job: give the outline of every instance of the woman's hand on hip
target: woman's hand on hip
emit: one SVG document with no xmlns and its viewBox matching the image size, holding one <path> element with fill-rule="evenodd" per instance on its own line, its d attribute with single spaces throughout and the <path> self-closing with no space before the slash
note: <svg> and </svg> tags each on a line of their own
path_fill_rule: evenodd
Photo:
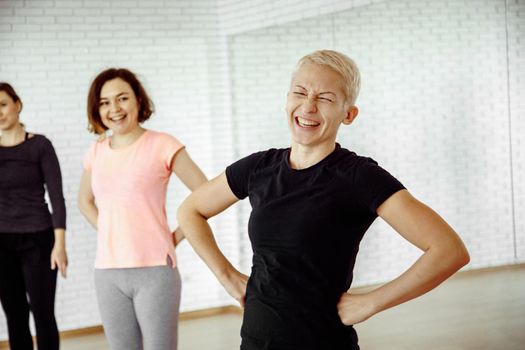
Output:
<svg viewBox="0 0 525 350">
<path fill-rule="evenodd" d="M 341 320 L 343 324 L 347 325 L 351 325 L 359 323 L 364 321 L 371 317 L 375 313 L 372 300 L 370 294 L 357 294 L 343 293 L 337 305 L 338 313 Z"/>
<path fill-rule="evenodd" d="M 220 278 L 220 282 L 226 290 L 233 298 L 237 300 L 243 309 L 245 305 L 245 299 L 247 283 L 249 277 L 236 270 L 234 270 L 229 273 L 227 277 Z"/>
</svg>

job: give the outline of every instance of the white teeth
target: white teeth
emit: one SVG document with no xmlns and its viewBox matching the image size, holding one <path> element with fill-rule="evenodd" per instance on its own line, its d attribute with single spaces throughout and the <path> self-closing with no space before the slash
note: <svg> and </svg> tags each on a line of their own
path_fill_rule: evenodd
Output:
<svg viewBox="0 0 525 350">
<path fill-rule="evenodd" d="M 304 119 L 300 117 L 297 117 L 298 122 L 300 126 L 317 126 L 321 124 L 310 120 Z"/>
<path fill-rule="evenodd" d="M 117 117 L 109 118 L 110 120 L 115 122 L 116 121 L 122 120 L 124 117 L 125 116 L 119 116 Z"/>
</svg>

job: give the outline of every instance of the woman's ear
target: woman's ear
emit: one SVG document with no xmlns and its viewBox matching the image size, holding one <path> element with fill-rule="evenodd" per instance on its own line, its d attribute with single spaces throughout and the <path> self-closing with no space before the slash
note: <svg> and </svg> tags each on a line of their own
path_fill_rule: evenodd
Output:
<svg viewBox="0 0 525 350">
<path fill-rule="evenodd" d="M 355 106 L 349 106 L 346 110 L 346 114 L 344 119 L 343 119 L 342 123 L 346 125 L 350 125 L 355 119 L 357 116 L 359 112 L 358 108 Z"/>
</svg>

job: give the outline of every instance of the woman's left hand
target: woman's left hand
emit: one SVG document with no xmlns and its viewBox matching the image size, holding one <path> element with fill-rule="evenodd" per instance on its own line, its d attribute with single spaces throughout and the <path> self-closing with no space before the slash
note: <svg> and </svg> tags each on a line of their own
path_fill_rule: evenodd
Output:
<svg viewBox="0 0 525 350">
<path fill-rule="evenodd" d="M 52 250 L 51 255 L 51 269 L 53 270 L 58 267 L 59 270 L 61 274 L 65 279 L 66 276 L 66 272 L 68 264 L 68 260 L 66 250 L 64 246 L 60 244 L 55 244 Z"/>
<path fill-rule="evenodd" d="M 241 308 L 245 308 L 246 296 L 246 292 L 247 284 L 249 277 L 240 272 L 233 268 L 223 277 L 219 278 L 220 282 L 226 290 L 234 299 L 238 301 Z"/>
<path fill-rule="evenodd" d="M 177 247 L 180 242 L 186 237 L 180 228 L 181 227 L 177 227 L 177 229 L 172 232 L 172 238 L 174 246 Z"/>
<path fill-rule="evenodd" d="M 341 320 L 343 324 L 347 325 L 351 325 L 359 323 L 364 321 L 371 317 L 374 313 L 373 305 L 370 294 L 357 294 L 343 293 L 337 305 L 338 313 Z"/>
</svg>

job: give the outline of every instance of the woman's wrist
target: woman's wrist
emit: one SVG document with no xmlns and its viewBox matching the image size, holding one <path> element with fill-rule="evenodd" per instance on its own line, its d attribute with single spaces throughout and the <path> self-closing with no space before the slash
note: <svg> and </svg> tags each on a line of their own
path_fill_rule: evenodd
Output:
<svg viewBox="0 0 525 350">
<path fill-rule="evenodd" d="M 54 246 L 58 248 L 59 247 L 65 248 L 65 229 L 61 228 L 55 228 L 54 231 L 55 241 Z"/>
<path fill-rule="evenodd" d="M 216 274 L 217 278 L 221 284 L 223 284 L 233 279 L 238 272 L 229 262 L 227 262 L 224 267 L 221 268 L 217 270 Z"/>
</svg>

